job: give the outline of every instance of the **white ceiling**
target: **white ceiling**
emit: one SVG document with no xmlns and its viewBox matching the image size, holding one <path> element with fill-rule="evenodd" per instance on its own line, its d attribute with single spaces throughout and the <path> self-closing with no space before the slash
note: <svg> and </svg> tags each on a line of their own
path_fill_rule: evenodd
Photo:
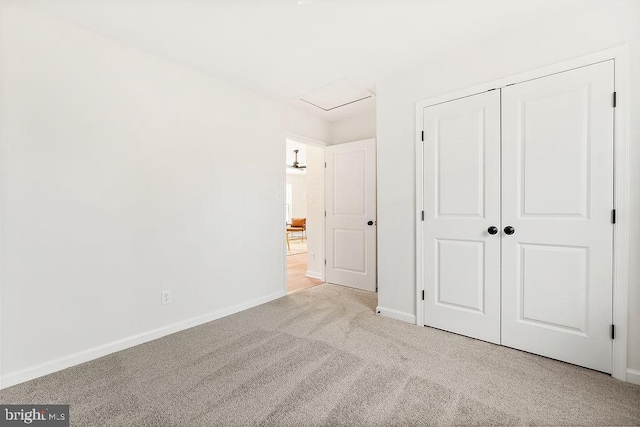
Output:
<svg viewBox="0 0 640 427">
<path fill-rule="evenodd" d="M 431 58 L 453 50 L 468 49 L 475 45 L 535 25 L 550 14 L 557 15 L 575 10 L 583 0 L 255 0 L 193 0 L 189 1 L 113 0 L 28 0 L 40 9 L 88 29 L 142 49 L 152 52 L 232 83 L 315 114 L 329 121 L 339 120 L 375 108 L 375 97 L 325 112 L 299 100 L 301 96 L 334 82 L 347 78 L 359 86 L 374 93 L 376 82 L 385 74 L 426 62 Z"/>
</svg>

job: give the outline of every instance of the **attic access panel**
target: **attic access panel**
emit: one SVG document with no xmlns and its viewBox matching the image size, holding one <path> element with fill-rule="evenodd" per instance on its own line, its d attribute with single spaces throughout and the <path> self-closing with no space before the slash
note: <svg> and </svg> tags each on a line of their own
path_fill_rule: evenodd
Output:
<svg viewBox="0 0 640 427">
<path fill-rule="evenodd" d="M 300 100 L 323 110 L 328 111 L 369 98 L 373 96 L 371 92 L 356 85 L 347 79 L 341 79 L 310 92 L 302 96 Z"/>
</svg>

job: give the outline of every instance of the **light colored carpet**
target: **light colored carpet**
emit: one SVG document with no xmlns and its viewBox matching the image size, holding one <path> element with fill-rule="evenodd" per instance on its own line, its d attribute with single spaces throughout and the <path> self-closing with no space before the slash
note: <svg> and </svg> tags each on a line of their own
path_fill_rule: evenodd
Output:
<svg viewBox="0 0 640 427">
<path fill-rule="evenodd" d="M 430 328 L 422 328 L 374 315 L 377 294 L 323 284 L 247 311 L 1 391 L 2 403 L 70 403 L 72 425 L 148 426 L 279 425 L 289 426 L 334 425 L 631 425 L 640 423 L 640 386 L 620 382 L 604 374 Z"/>
</svg>

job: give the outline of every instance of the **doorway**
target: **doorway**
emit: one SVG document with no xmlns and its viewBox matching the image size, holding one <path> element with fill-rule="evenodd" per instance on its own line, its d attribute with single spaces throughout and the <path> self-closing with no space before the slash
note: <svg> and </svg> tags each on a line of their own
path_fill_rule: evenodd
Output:
<svg viewBox="0 0 640 427">
<path fill-rule="evenodd" d="M 299 139 L 287 138 L 285 165 L 286 174 L 285 191 L 285 218 L 286 284 L 287 293 L 297 292 L 323 283 L 324 279 L 324 147 L 320 145 L 306 142 Z"/>
<path fill-rule="evenodd" d="M 296 292 L 325 282 L 373 292 L 377 292 L 376 227 L 376 167 L 374 138 L 338 144 L 330 146 L 292 137 L 286 139 L 286 152 L 285 213 L 286 287 L 287 293 Z"/>
</svg>

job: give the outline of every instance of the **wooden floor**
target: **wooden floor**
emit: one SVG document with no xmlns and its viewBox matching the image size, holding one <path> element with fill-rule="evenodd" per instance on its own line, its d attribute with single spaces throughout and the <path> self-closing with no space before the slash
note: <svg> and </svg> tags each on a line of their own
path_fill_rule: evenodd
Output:
<svg viewBox="0 0 640 427">
<path fill-rule="evenodd" d="M 321 284 L 322 280 L 310 278 L 306 276 L 307 266 L 307 253 L 301 253 L 299 254 L 287 256 L 287 289 L 288 293 L 294 292 Z"/>
</svg>

